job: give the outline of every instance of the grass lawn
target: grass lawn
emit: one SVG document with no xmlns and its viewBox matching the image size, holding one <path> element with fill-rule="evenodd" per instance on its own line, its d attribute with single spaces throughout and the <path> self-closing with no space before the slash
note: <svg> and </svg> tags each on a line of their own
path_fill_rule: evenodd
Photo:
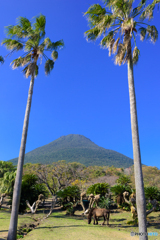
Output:
<svg viewBox="0 0 160 240">
<path fill-rule="evenodd" d="M 131 216 L 130 212 L 123 212 L 118 210 L 118 213 L 112 213 L 110 219 L 110 226 L 102 226 L 102 218 L 99 222 L 99 225 L 93 225 L 93 221 L 90 225 L 88 225 L 86 217 L 82 217 L 80 211 L 75 212 L 75 217 L 66 216 L 64 211 L 54 211 L 51 216 L 47 219 L 41 222 L 35 229 L 28 233 L 25 237 L 26 240 L 48 240 L 52 239 L 57 240 L 67 240 L 65 239 L 72 240 L 91 240 L 89 239 L 96 240 L 129 240 L 135 240 L 140 238 L 136 237 L 132 237 L 130 234 L 131 231 L 138 232 L 138 227 L 131 226 L 127 225 L 127 221 L 131 220 Z M 160 239 L 160 212 L 154 212 L 149 215 L 148 220 L 149 221 L 148 232 L 157 232 L 159 236 L 155 237 L 149 237 L 149 240 L 156 240 Z M 2 210 L 0 212 L 0 240 L 6 240 L 7 233 L 9 225 L 10 213 Z M 36 222 L 32 219 L 30 213 L 25 215 L 19 215 L 18 225 L 21 226 L 25 224 Z M 39 213 L 34 215 L 34 219 L 42 217 L 43 213 Z"/>
</svg>

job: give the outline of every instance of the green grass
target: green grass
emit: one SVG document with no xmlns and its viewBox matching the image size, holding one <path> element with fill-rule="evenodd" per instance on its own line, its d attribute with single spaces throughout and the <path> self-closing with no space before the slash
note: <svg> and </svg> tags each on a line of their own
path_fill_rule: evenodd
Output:
<svg viewBox="0 0 160 240">
<path fill-rule="evenodd" d="M 48 240 L 52 239 L 57 240 L 67 240 L 65 239 L 72 240 L 91 240 L 89 239 L 95 240 L 99 239 L 104 240 L 135 240 L 140 238 L 136 237 L 131 237 L 130 234 L 131 231 L 138 232 L 138 227 L 132 226 L 127 225 L 127 221 L 131 220 L 131 216 L 130 212 L 123 212 L 118 210 L 120 213 L 112 213 L 110 219 L 110 226 L 101 226 L 103 220 L 101 218 L 98 225 L 93 225 L 93 221 L 90 225 L 88 225 L 86 217 L 82 217 L 79 211 L 75 212 L 76 216 L 72 217 L 65 215 L 65 211 L 57 211 L 53 212 L 51 216 L 48 219 L 41 221 L 40 225 L 39 225 L 25 236 L 25 239 L 30 240 Z M 155 212 L 150 214 L 148 218 L 149 224 L 148 228 L 148 232 L 158 232 L 158 237 L 149 237 L 150 240 L 160 239 L 160 212 Z M 1 210 L 0 215 L 0 240 L 6 239 L 9 223 L 10 217 L 10 213 Z M 25 224 L 34 222 L 29 213 L 25 215 L 19 215 L 19 220 L 18 225 L 21 226 Z M 34 219 L 35 218 L 43 217 L 43 213 L 34 215 Z"/>
</svg>

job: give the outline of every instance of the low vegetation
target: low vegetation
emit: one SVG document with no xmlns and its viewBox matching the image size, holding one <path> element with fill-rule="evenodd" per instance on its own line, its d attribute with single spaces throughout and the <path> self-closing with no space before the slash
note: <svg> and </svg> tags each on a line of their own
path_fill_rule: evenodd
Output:
<svg viewBox="0 0 160 240">
<path fill-rule="evenodd" d="M 80 232 L 83 228 L 83 236 L 93 236 L 93 240 L 96 235 L 101 239 L 106 239 L 106 234 L 112 234 L 113 239 L 130 239 L 130 231 L 138 232 L 136 213 L 132 212 L 133 208 L 130 196 L 134 195 L 134 172 L 132 167 L 126 169 L 122 168 L 96 166 L 87 167 L 79 163 L 74 162 L 68 163 L 65 161 L 60 161 L 49 165 L 35 164 L 28 164 L 24 165 L 21 197 L 20 206 L 19 225 L 17 233 L 18 239 L 24 237 L 27 239 L 49 239 L 56 238 L 64 239 L 66 234 L 71 239 L 77 239 L 76 236 L 81 236 Z M 160 234 L 158 225 L 160 222 L 159 214 L 160 208 L 160 190 L 159 186 L 160 180 L 159 170 L 154 167 L 143 166 L 143 171 L 145 187 L 145 195 L 147 203 L 146 207 L 146 211 L 154 211 L 147 216 L 148 226 L 148 232 L 157 232 Z M 16 169 L 12 163 L 0 161 L 0 190 L 1 196 L 8 196 L 3 198 L 1 210 L 0 227 L 0 232 L 2 239 L 6 239 L 10 218 L 10 208 L 15 177 Z M 90 195 L 99 196 L 98 203 L 99 207 L 111 210 L 110 227 L 94 226 L 92 224 L 88 227 L 86 216 L 82 216 L 81 196 L 81 192 L 86 193 L 87 200 Z M 47 202 L 49 197 L 57 196 L 57 203 L 59 207 L 54 208 L 53 212 L 47 219 L 43 219 L 49 211 L 49 205 L 47 208 L 40 203 L 36 213 L 32 214 L 25 201 L 28 200 L 31 206 L 38 200 L 39 194 L 43 194 Z M 155 198 L 159 204 L 153 209 L 152 202 Z M 124 198 L 124 192 L 128 192 L 128 197 L 126 202 Z M 92 206 L 96 206 L 96 201 Z M 100 224 L 103 222 L 100 219 Z"/>
</svg>

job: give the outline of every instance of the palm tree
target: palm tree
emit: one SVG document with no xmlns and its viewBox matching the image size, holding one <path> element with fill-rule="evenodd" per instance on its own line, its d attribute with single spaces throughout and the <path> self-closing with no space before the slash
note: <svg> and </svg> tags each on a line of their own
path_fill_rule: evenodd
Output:
<svg viewBox="0 0 160 240">
<path fill-rule="evenodd" d="M 128 67 L 128 80 L 130 100 L 130 110 L 131 118 L 132 138 L 133 147 L 134 163 L 135 181 L 136 189 L 136 201 L 138 212 L 139 232 L 147 232 L 146 221 L 146 217 L 145 200 L 143 180 L 141 161 L 139 138 L 138 127 L 136 104 L 135 90 L 134 86 L 133 65 L 137 63 L 139 56 L 140 52 L 136 44 L 136 35 L 138 31 L 142 41 L 149 38 L 154 42 L 157 40 L 158 34 L 157 30 L 155 26 L 151 26 L 145 22 L 142 16 L 143 12 L 146 8 L 145 0 L 143 0 L 137 7 L 133 8 L 133 0 L 103 0 L 104 4 L 104 7 L 98 4 L 95 4 L 89 7 L 89 8 L 85 14 L 87 17 L 89 23 L 90 29 L 87 31 L 85 33 L 87 40 L 94 41 L 100 37 L 101 37 L 100 45 L 104 48 L 109 48 L 109 57 L 112 53 L 115 54 L 115 64 L 121 65 L 122 64 L 127 63 Z M 147 236 L 141 236 L 140 239 L 147 239 Z M 133 54 L 131 53 L 133 48 Z"/>
<path fill-rule="evenodd" d="M 55 42 L 51 42 L 50 38 L 45 38 L 45 28 L 46 20 L 45 16 L 41 15 L 36 17 L 34 22 L 32 24 L 27 18 L 19 17 L 18 20 L 18 24 L 6 27 L 8 38 L 4 39 L 2 43 L 6 46 L 7 49 L 11 50 L 11 54 L 16 51 L 22 50 L 26 51 L 22 56 L 16 59 L 12 63 L 13 69 L 24 66 L 23 72 L 28 79 L 29 75 L 31 78 L 26 109 L 23 128 L 21 143 L 18 161 L 17 171 L 14 189 L 12 205 L 12 210 L 9 230 L 8 235 L 8 240 L 12 240 L 16 239 L 17 227 L 18 214 L 20 198 L 21 190 L 22 175 L 26 143 L 27 135 L 31 105 L 33 90 L 34 80 L 38 73 L 39 65 L 44 57 L 46 61 L 45 64 L 45 72 L 47 76 L 50 73 L 54 66 L 54 61 L 58 58 L 58 54 L 57 50 L 64 46 L 63 40 Z M 46 51 L 51 51 L 51 60 L 44 52 Z"/>
</svg>

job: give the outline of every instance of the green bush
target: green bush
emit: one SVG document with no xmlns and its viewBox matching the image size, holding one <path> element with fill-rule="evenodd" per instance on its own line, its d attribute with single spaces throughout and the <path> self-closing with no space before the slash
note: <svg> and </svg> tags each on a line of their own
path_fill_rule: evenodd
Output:
<svg viewBox="0 0 160 240">
<path fill-rule="evenodd" d="M 27 174 L 23 175 L 22 179 L 21 196 L 20 201 L 19 212 L 24 213 L 27 207 L 26 202 L 27 199 L 29 202 L 31 206 L 38 198 L 38 195 L 41 194 L 45 195 L 43 196 L 48 196 L 48 193 L 44 185 L 39 183 L 38 184 L 38 179 L 36 175 L 32 174 Z M 12 189 L 11 199 L 12 199 L 13 191 Z M 12 205 L 12 200 L 10 202 Z"/>
<path fill-rule="evenodd" d="M 64 207 L 65 207 L 65 203 L 66 204 L 69 202 L 73 203 L 74 199 L 77 201 L 79 198 L 80 200 L 80 191 L 79 187 L 75 185 L 76 186 L 69 186 L 64 189 L 57 192 L 56 194 L 60 199 L 61 197 L 61 202 Z"/>
<path fill-rule="evenodd" d="M 152 199 L 150 200 L 155 199 L 157 199 L 155 200 L 160 201 L 160 192 L 158 188 L 154 186 L 149 186 L 151 187 L 146 187 L 144 188 L 145 194 L 146 199 Z"/>
<path fill-rule="evenodd" d="M 99 207 L 102 208 L 110 209 L 111 203 L 112 205 L 112 200 L 109 198 L 105 198 L 103 195 L 100 199 L 99 203 L 98 204 Z"/>
<path fill-rule="evenodd" d="M 121 185 L 128 186 L 131 182 L 131 180 L 129 176 L 122 174 L 121 173 L 119 178 L 118 178 L 116 182 Z"/>
<path fill-rule="evenodd" d="M 132 193 L 131 187 L 128 185 L 127 186 L 119 184 L 115 184 L 117 185 L 112 186 L 110 189 L 112 193 L 114 193 L 115 196 L 117 196 L 121 194 L 123 194 L 123 192 L 128 191 L 126 192 Z"/>
<path fill-rule="evenodd" d="M 108 194 L 109 184 L 107 183 L 97 183 L 95 184 L 90 186 L 87 190 L 87 194 L 93 194 L 95 195 L 100 194 L 101 196 L 101 197 L 106 195 L 107 192 Z"/>
</svg>

